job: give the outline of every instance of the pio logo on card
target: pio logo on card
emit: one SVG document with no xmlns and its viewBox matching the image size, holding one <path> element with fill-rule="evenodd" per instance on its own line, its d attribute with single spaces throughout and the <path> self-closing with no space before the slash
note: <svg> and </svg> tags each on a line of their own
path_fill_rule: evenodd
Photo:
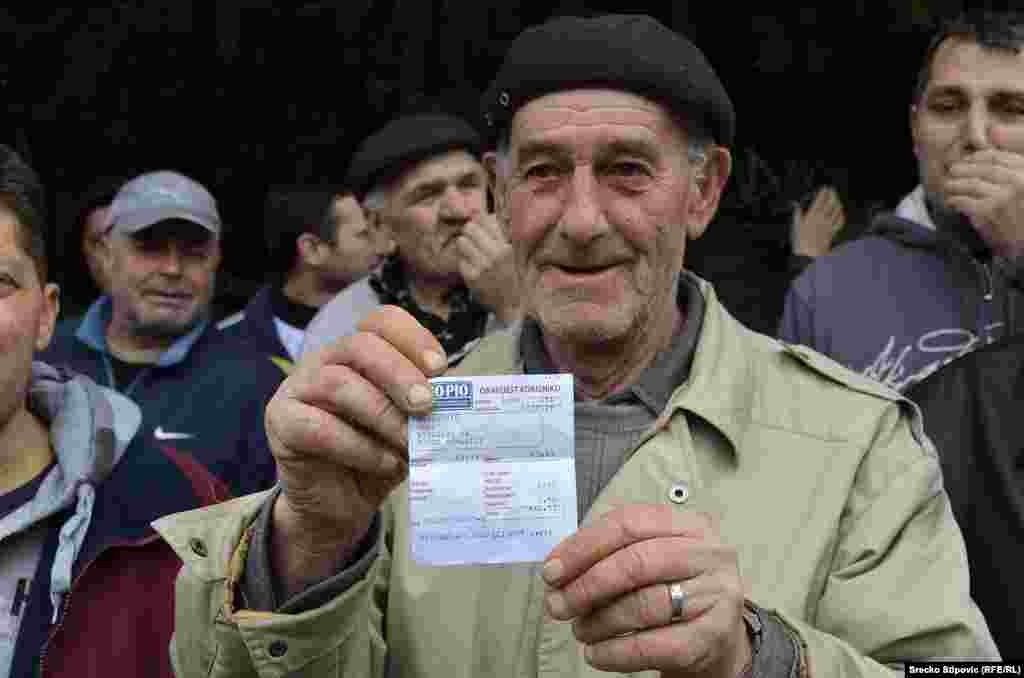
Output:
<svg viewBox="0 0 1024 678">
<path fill-rule="evenodd" d="M 468 409 L 473 409 L 473 385 L 471 381 L 446 381 L 432 384 L 433 394 L 433 410 L 438 411 L 446 411 Z"/>
</svg>

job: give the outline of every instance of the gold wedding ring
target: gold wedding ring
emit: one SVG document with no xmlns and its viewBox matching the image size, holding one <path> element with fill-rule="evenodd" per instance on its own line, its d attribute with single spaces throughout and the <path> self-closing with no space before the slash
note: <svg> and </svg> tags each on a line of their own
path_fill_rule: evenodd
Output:
<svg viewBox="0 0 1024 678">
<path fill-rule="evenodd" d="M 668 586 L 671 604 L 672 612 L 670 623 L 674 623 L 682 620 L 685 605 L 688 595 L 684 590 L 681 583 L 677 582 Z"/>
</svg>

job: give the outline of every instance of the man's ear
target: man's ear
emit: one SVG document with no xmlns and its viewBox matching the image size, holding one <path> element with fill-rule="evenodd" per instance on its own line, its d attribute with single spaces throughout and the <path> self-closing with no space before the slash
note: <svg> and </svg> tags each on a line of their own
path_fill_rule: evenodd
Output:
<svg viewBox="0 0 1024 678">
<path fill-rule="evenodd" d="M 916 158 L 918 155 L 918 136 L 919 132 L 918 127 L 918 107 L 916 104 L 912 104 L 909 109 L 909 123 L 912 140 L 912 148 Z"/>
<path fill-rule="evenodd" d="M 42 289 L 44 307 L 40 317 L 35 346 L 37 351 L 43 351 L 48 347 L 54 332 L 60 308 L 60 289 L 55 283 L 47 283 Z"/>
<path fill-rule="evenodd" d="M 499 160 L 497 153 L 492 150 L 483 154 L 483 165 L 486 171 L 489 185 L 494 202 L 495 212 L 501 225 L 505 227 L 507 223 L 507 178 L 500 170 L 504 168 L 498 168 Z"/>
<path fill-rule="evenodd" d="M 304 232 L 296 238 L 296 250 L 300 258 L 305 265 L 311 267 L 317 267 L 321 266 L 326 256 L 324 250 L 322 241 L 312 233 Z"/>
<path fill-rule="evenodd" d="M 111 240 L 116 236 L 108 232 L 97 239 L 94 251 L 99 259 L 104 269 L 109 273 L 113 258 L 113 249 Z"/>
<path fill-rule="evenodd" d="M 706 154 L 706 159 L 701 165 L 693 167 L 691 200 L 687 208 L 688 219 L 686 225 L 688 239 L 695 240 L 701 236 L 716 213 L 725 187 L 731 174 L 732 166 L 732 158 L 727 148 L 720 146 L 711 146 Z"/>
<path fill-rule="evenodd" d="M 218 237 L 216 240 L 215 238 L 212 259 L 213 257 L 214 270 L 219 270 L 219 268 L 223 258 L 223 248 L 221 240 Z"/>
</svg>

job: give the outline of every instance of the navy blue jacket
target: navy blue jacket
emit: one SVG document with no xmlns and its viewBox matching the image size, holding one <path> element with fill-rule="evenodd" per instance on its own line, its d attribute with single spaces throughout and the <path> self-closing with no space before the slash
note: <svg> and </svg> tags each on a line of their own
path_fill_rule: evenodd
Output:
<svg viewBox="0 0 1024 678">
<path fill-rule="evenodd" d="M 228 342 L 214 327 L 204 324 L 175 342 L 161 357 L 157 364 L 144 370 L 129 384 L 115 384 L 111 362 L 106 348 L 105 329 L 110 317 L 110 299 L 104 296 L 92 305 L 78 326 L 64 324 L 40 359 L 55 366 L 66 366 L 132 398 L 142 410 L 143 422 L 139 434 L 161 447 L 171 446 L 194 457 L 225 483 L 236 496 L 269 488 L 276 481 L 275 468 L 264 429 L 264 408 L 282 380 L 281 371 L 265 358 L 237 342 Z"/>
<path fill-rule="evenodd" d="M 218 328 L 226 340 L 246 343 L 250 348 L 280 369 L 283 377 L 292 370 L 292 359 L 281 340 L 274 322 L 274 312 L 271 301 L 271 286 L 263 286 L 253 297 L 242 312 L 218 323 Z"/>
</svg>

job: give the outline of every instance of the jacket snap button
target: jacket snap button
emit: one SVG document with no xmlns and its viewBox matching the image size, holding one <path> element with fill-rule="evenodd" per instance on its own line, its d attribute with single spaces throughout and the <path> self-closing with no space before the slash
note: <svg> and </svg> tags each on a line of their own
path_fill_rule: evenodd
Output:
<svg viewBox="0 0 1024 678">
<path fill-rule="evenodd" d="M 683 480 L 672 485 L 669 491 L 669 498 L 673 503 L 680 504 L 686 502 L 689 496 L 690 492 L 688 483 Z"/>
<path fill-rule="evenodd" d="M 270 643 L 268 650 L 271 657 L 279 658 L 285 655 L 288 649 L 288 646 L 286 642 L 281 640 L 277 640 Z"/>
<path fill-rule="evenodd" d="M 510 95 L 506 92 L 502 92 L 499 96 L 499 102 L 502 106 L 507 107 L 510 102 Z"/>
<path fill-rule="evenodd" d="M 207 549 L 203 541 L 197 538 L 192 538 L 189 542 L 190 549 L 199 557 L 206 557 L 208 553 Z"/>
</svg>

